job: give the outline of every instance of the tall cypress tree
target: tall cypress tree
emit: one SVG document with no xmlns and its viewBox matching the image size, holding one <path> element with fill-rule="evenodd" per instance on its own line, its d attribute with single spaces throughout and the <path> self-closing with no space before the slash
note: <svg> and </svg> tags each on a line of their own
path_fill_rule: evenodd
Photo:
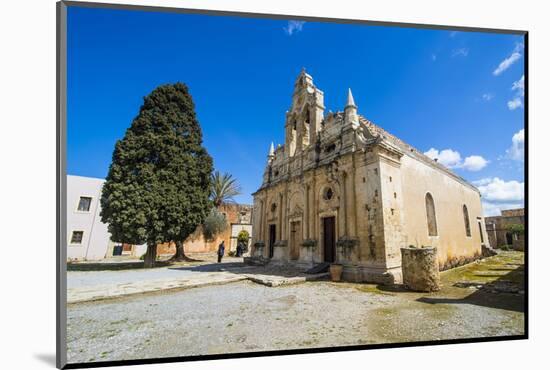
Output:
<svg viewBox="0 0 550 370">
<path fill-rule="evenodd" d="M 176 259 L 184 259 L 183 242 L 205 219 L 210 209 L 209 198 L 212 159 L 202 144 L 202 132 L 194 110 L 194 105 L 186 85 L 179 83 L 159 86 L 145 98 L 138 114 L 125 134 L 124 138 L 116 143 L 109 172 L 103 188 L 101 200 L 102 211 L 101 216 L 102 222 L 106 223 L 114 240 L 134 244 L 148 243 L 145 258 L 145 267 L 153 267 L 156 257 L 156 246 L 160 243 L 174 241 L 177 247 Z"/>
</svg>

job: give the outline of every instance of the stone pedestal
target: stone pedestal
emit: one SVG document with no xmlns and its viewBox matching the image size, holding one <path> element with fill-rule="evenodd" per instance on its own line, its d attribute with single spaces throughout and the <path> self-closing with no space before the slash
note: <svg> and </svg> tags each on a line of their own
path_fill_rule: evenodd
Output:
<svg viewBox="0 0 550 370">
<path fill-rule="evenodd" d="M 301 262 L 306 264 L 313 265 L 314 263 L 314 255 L 316 248 L 315 246 L 303 246 L 303 244 L 300 248 L 300 260 Z"/>
<path fill-rule="evenodd" d="M 264 246 L 262 245 L 255 245 L 253 253 L 253 257 L 263 257 L 264 251 Z"/>
<path fill-rule="evenodd" d="M 274 244 L 273 255 L 273 256 L 272 260 L 280 262 L 285 262 L 288 260 L 287 255 L 287 245 L 280 242 L 278 242 Z"/>
<path fill-rule="evenodd" d="M 415 248 L 406 247 L 401 249 L 402 261 L 402 267 L 403 283 L 406 288 L 414 291 L 431 292 L 440 290 L 440 277 L 437 259 L 437 248 L 433 247 Z"/>
</svg>

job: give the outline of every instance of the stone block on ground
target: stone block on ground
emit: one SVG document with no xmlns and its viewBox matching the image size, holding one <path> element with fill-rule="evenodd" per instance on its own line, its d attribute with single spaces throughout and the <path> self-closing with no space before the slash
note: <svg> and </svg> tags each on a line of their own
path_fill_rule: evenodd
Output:
<svg viewBox="0 0 550 370">
<path fill-rule="evenodd" d="M 440 277 L 437 259 L 437 248 L 433 247 L 413 248 L 407 247 L 401 248 L 402 260 L 402 265 L 403 283 L 406 288 L 414 291 L 431 292 L 440 290 Z"/>
</svg>

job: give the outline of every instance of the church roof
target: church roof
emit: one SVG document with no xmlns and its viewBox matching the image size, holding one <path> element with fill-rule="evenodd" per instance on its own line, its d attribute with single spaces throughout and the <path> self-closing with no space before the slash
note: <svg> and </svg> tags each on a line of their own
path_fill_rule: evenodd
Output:
<svg viewBox="0 0 550 370">
<path fill-rule="evenodd" d="M 379 137 L 394 145 L 400 149 L 406 154 L 428 165 L 446 173 L 460 182 L 474 189 L 478 192 L 480 191 L 473 185 L 463 178 L 456 174 L 448 168 L 427 156 L 423 153 L 412 146 L 393 135 L 363 116 L 359 115 L 359 122 L 364 126 L 365 126 L 372 136 Z"/>
</svg>

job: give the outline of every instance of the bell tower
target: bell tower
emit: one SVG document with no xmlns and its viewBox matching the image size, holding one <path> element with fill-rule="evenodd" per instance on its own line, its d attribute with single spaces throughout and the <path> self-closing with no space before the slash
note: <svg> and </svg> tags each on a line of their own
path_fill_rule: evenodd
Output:
<svg viewBox="0 0 550 370">
<path fill-rule="evenodd" d="M 324 114 L 324 96 L 323 92 L 315 87 L 312 78 L 303 68 L 295 82 L 291 108 L 286 114 L 285 133 L 285 147 L 289 149 L 285 151 L 285 155 L 292 157 L 314 144 L 317 138 L 317 134 L 321 129 L 321 124 Z"/>
</svg>

